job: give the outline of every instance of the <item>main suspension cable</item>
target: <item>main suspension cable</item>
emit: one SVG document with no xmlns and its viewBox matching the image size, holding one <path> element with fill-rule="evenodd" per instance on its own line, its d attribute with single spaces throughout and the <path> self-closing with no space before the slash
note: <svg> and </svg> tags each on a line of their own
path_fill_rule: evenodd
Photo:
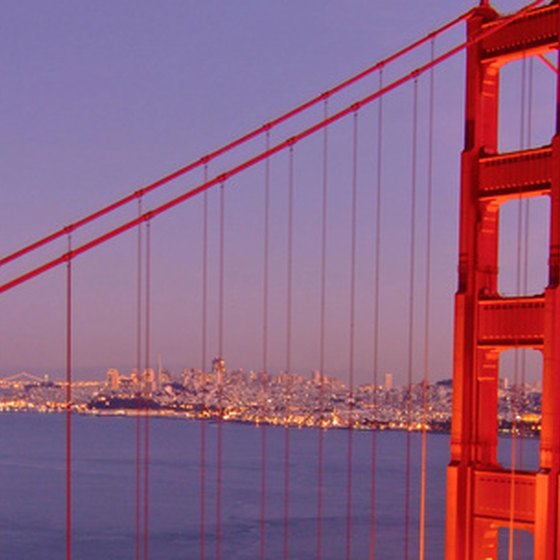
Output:
<svg viewBox="0 0 560 560">
<path fill-rule="evenodd" d="M 541 4 L 545 0 L 535 0 L 524 8 L 497 23 L 475 37 L 452 48 L 432 61 L 418 67 L 411 72 L 395 80 L 383 88 L 369 95 L 340 111 L 317 123 L 284 141 L 234 167 L 214 178 L 148 211 L 140 217 L 131 220 L 83 244 L 72 251 L 72 257 L 82 254 L 135 227 L 139 222 L 154 218 L 206 190 L 254 166 L 267 158 L 288 148 L 298 142 L 314 134 L 318 131 L 369 104 L 384 95 L 410 81 L 416 79 L 431 68 L 442 63 L 458 53 L 490 36 L 519 18 L 533 8 Z M 11 280 L 0 285 L 0 294 L 47 271 L 66 262 L 69 254 L 64 254 L 41 265 Z M 63 230 L 67 231 L 73 227 L 69 226 Z"/>
<path fill-rule="evenodd" d="M 73 252 L 74 256 L 80 255 L 124 233 L 137 225 L 141 222 L 158 216 L 191 198 L 256 165 L 267 158 L 286 149 L 331 124 L 336 122 L 364 106 L 368 105 L 380 97 L 410 81 L 416 79 L 431 68 L 442 63 L 458 53 L 490 36 L 519 18 L 533 8 L 544 2 L 544 0 L 535 0 L 523 8 L 506 18 L 475 37 L 456 46 L 429 62 L 420 66 L 411 72 L 395 80 L 383 88 L 363 98 L 342 110 L 319 122 L 263 152 L 254 156 L 214 178 L 146 212 L 142 216 L 124 223 L 117 227 L 106 232 L 76 248 Z M 41 265 L 11 280 L 0 285 L 0 293 L 5 292 L 51 269 L 64 263 L 68 257 L 64 254 Z M 72 230 L 72 226 L 68 226 L 64 231 Z"/>
<path fill-rule="evenodd" d="M 212 152 L 143 187 L 87 216 L 28 245 L 0 259 L 0 267 L 48 244 L 63 236 L 69 231 L 75 231 L 150 193 L 201 166 L 205 166 L 211 161 L 243 145 L 322 102 L 327 99 L 369 76 L 381 68 L 397 60 L 421 46 L 433 37 L 445 32 L 466 19 L 472 14 L 472 8 L 427 35 L 355 75 L 302 104 Z"/>
</svg>

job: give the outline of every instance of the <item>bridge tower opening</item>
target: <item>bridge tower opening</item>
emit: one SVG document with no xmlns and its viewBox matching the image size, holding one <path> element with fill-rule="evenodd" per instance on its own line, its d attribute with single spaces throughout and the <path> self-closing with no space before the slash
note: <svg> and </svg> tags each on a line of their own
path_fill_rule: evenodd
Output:
<svg viewBox="0 0 560 560">
<path fill-rule="evenodd" d="M 560 405 L 556 402 L 560 395 L 560 91 L 557 80 L 555 133 L 549 145 L 506 153 L 498 153 L 499 70 L 509 62 L 527 57 L 537 57 L 559 50 L 560 12 L 558 1 L 530 11 L 478 42 L 473 41 L 467 52 L 465 147 L 462 156 L 459 265 L 455 312 L 452 436 L 447 485 L 446 560 L 498 560 L 499 530 L 506 528 L 532 532 L 535 558 L 541 560 L 560 560 L 560 485 Z M 538 470 L 530 472 L 500 467 L 497 457 L 497 406 L 499 353 L 512 348 L 533 348 L 543 353 L 542 422 Z M 550 229 L 547 286 L 542 294 L 504 297 L 498 291 L 498 260 L 500 208 L 505 201 L 543 196 L 550 197 Z M 499 26 L 502 18 L 487 2 L 483 2 L 466 25 L 468 38 L 473 39 L 493 26 Z"/>
</svg>

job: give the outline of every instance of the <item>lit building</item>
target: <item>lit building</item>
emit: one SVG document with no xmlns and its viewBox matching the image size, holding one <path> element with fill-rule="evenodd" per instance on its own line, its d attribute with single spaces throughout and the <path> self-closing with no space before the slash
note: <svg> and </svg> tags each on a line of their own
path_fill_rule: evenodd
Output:
<svg viewBox="0 0 560 560">
<path fill-rule="evenodd" d="M 212 371 L 216 374 L 217 378 L 217 385 L 221 385 L 223 381 L 223 375 L 225 371 L 225 363 L 224 359 L 220 357 L 215 357 L 212 363 Z"/>
<path fill-rule="evenodd" d="M 110 368 L 107 372 L 107 384 L 110 390 L 114 391 L 118 391 L 120 387 L 120 376 L 118 370 L 114 368 Z"/>
<path fill-rule="evenodd" d="M 325 382 L 325 378 L 322 374 L 320 370 L 316 370 L 311 373 L 311 378 L 314 384 L 316 385 L 320 385 Z"/>
<path fill-rule="evenodd" d="M 385 373 L 384 376 L 384 389 L 387 390 L 391 390 L 393 387 L 393 374 L 391 373 Z"/>
<path fill-rule="evenodd" d="M 144 389 L 146 393 L 151 393 L 155 392 L 156 388 L 156 378 L 154 370 L 152 368 L 148 368 L 144 370 L 143 377 L 144 385 Z"/>
</svg>

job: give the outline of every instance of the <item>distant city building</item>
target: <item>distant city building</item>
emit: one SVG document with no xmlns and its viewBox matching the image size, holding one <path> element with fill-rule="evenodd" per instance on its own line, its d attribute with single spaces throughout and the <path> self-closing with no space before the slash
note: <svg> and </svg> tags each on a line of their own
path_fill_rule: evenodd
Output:
<svg viewBox="0 0 560 560">
<path fill-rule="evenodd" d="M 169 371 L 163 367 L 162 362 L 161 356 L 158 356 L 158 365 L 156 383 L 157 390 L 160 391 L 162 390 L 163 386 L 171 381 L 171 377 Z"/>
<path fill-rule="evenodd" d="M 141 390 L 141 382 L 138 370 L 136 368 L 131 371 L 130 378 L 133 389 L 138 392 Z"/>
<path fill-rule="evenodd" d="M 542 391 L 542 382 L 541 380 L 537 380 L 534 385 L 534 387 L 533 387 L 535 391 L 540 392 Z"/>
<path fill-rule="evenodd" d="M 130 375 L 122 375 L 114 368 L 107 370 L 106 379 L 98 381 L 73 381 L 72 408 L 74 412 L 100 414 L 112 413 L 121 415 L 142 405 L 143 398 L 157 414 L 193 418 L 210 418 L 220 416 L 226 420 L 306 427 L 343 428 L 352 422 L 356 429 L 420 429 L 425 421 L 425 396 L 428 403 L 428 422 L 430 431 L 449 431 L 451 419 L 452 384 L 449 378 L 428 385 L 425 395 L 421 383 L 413 384 L 411 388 L 394 386 L 393 373 L 383 374 L 382 385 L 361 384 L 350 391 L 348 386 L 334 376 L 325 376 L 321 385 L 321 376 L 317 371 L 305 376 L 292 372 L 268 373 L 234 370 L 226 371 L 223 359 L 218 357 L 213 363 L 212 372 L 204 372 L 197 368 L 183 370 L 183 387 L 179 382 L 165 383 L 160 391 L 156 390 L 158 374 L 162 381 L 168 376 L 173 381 L 173 374 L 161 369 L 133 370 Z M 66 381 L 62 380 L 44 383 L 41 377 L 21 373 L 0 380 L 0 412 L 25 411 L 53 412 L 67 410 Z M 510 381 L 508 389 L 504 389 L 502 376 L 498 393 L 498 428 L 501 433 L 512 433 L 514 418 L 519 433 L 529 437 L 539 434 L 542 409 L 542 395 L 525 383 L 522 394 Z"/>
<path fill-rule="evenodd" d="M 320 370 L 316 370 L 311 373 L 311 377 L 314 384 L 319 385 L 323 384 L 327 382 L 327 378 Z"/>
<path fill-rule="evenodd" d="M 107 384 L 110 390 L 114 391 L 118 391 L 120 387 L 120 378 L 119 371 L 114 368 L 110 368 L 107 372 Z"/>
<path fill-rule="evenodd" d="M 393 387 L 393 374 L 391 373 L 385 373 L 384 376 L 384 389 L 387 390 L 391 390 Z"/>
<path fill-rule="evenodd" d="M 156 391 L 156 378 L 154 370 L 152 368 L 148 368 L 144 370 L 143 377 L 144 385 L 144 389 L 146 393 L 152 393 Z"/>
<path fill-rule="evenodd" d="M 214 373 L 215 373 L 217 377 L 217 381 L 218 385 L 222 384 L 223 380 L 223 375 L 225 371 L 225 360 L 221 357 L 215 357 L 212 363 L 212 369 Z"/>
<path fill-rule="evenodd" d="M 170 372 L 166 369 L 161 367 L 158 371 L 158 389 L 160 390 L 167 384 L 171 382 L 171 377 Z"/>
</svg>

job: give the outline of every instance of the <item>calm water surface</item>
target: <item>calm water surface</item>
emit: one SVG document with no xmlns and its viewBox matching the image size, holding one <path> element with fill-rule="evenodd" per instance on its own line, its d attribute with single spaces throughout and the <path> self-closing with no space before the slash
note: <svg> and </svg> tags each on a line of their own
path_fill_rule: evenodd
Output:
<svg viewBox="0 0 560 560">
<path fill-rule="evenodd" d="M 65 556 L 65 420 L 63 415 L 1 414 L 0 425 L 3 443 L 0 449 L 0 560 L 62 560 Z M 133 560 L 135 556 L 135 420 L 131 418 L 74 416 L 73 509 L 75 560 Z M 150 560 L 199 559 L 200 526 L 200 422 L 168 419 L 150 420 L 151 451 L 150 476 Z M 253 560 L 259 557 L 261 428 L 237 424 L 223 424 L 223 537 L 222 558 L 230 560 Z M 406 434 L 399 432 L 382 432 L 377 435 L 378 477 L 376 508 L 376 558 L 386 560 L 404 557 Z M 294 429 L 290 431 L 290 560 L 316 559 L 318 430 Z M 323 536 L 323 560 L 339 560 L 345 557 L 347 458 L 348 431 L 325 431 Z M 372 433 L 353 432 L 352 559 L 368 559 L 370 507 Z M 443 558 L 445 507 L 445 473 L 448 460 L 448 435 L 429 435 L 428 444 L 427 560 Z M 266 428 L 268 445 L 267 462 L 267 508 L 266 531 L 267 559 L 276 560 L 282 556 L 284 512 L 284 428 Z M 216 424 L 207 424 L 207 559 L 216 558 Z M 419 494 L 420 435 L 412 435 L 412 483 L 410 557 L 416 559 Z M 536 458 L 537 441 L 528 441 L 525 456 Z M 507 458 L 509 443 L 500 445 L 500 452 Z"/>
</svg>

